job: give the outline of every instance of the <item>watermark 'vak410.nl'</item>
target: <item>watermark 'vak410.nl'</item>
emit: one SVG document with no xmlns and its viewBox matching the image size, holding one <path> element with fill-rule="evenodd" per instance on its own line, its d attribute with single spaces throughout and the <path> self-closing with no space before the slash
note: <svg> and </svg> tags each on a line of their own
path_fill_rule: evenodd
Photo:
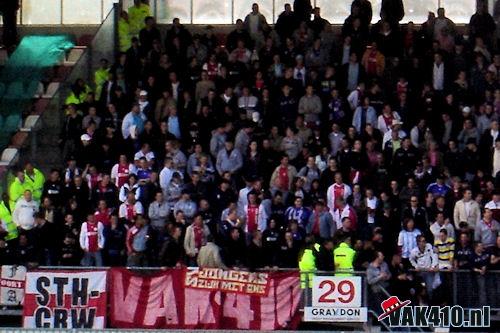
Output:
<svg viewBox="0 0 500 333">
<path fill-rule="evenodd" d="M 383 313 L 378 317 L 378 321 L 387 320 L 391 327 L 419 327 L 423 328 L 436 327 L 444 328 L 455 327 L 464 327 L 471 328 L 490 327 L 490 307 L 486 306 L 476 309 L 465 309 L 460 306 L 410 306 L 411 301 L 407 300 L 402 302 L 396 296 L 392 296 L 381 303 Z"/>
</svg>

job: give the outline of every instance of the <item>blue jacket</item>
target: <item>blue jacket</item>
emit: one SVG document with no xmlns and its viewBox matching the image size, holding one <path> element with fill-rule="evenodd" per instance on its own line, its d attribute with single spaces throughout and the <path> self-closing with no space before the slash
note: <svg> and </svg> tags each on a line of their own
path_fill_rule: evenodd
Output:
<svg viewBox="0 0 500 333">
<path fill-rule="evenodd" d="M 337 228 L 332 216 L 328 211 L 324 211 L 320 213 L 319 220 L 319 229 L 320 237 L 324 239 L 332 238 Z M 312 233 L 314 224 L 316 217 L 317 213 L 313 211 L 309 218 L 308 223 L 306 227 L 306 231 L 308 234 Z"/>
<path fill-rule="evenodd" d="M 378 120 L 376 112 L 374 108 L 370 106 L 369 106 L 366 111 L 366 124 L 370 123 L 373 127 L 377 128 L 378 122 Z M 365 129 L 361 129 L 361 117 L 362 107 L 358 106 L 355 111 L 352 122 L 352 124 L 356 129 L 358 133 L 362 133 L 360 132 Z"/>
</svg>

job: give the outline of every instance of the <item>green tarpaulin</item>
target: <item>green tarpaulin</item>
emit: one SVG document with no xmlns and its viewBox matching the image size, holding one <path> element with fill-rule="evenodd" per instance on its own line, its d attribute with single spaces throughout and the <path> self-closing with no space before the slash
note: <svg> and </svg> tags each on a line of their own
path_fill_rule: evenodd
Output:
<svg viewBox="0 0 500 333">
<path fill-rule="evenodd" d="M 22 114 L 28 106 L 37 89 L 39 83 L 49 67 L 53 66 L 63 59 L 66 51 L 72 48 L 74 45 L 72 37 L 68 35 L 58 35 L 54 36 L 25 36 L 15 51 L 10 57 L 0 75 L 0 129 L 0 149 L 3 150 L 8 143 L 11 136 L 17 130 L 20 123 Z"/>
</svg>

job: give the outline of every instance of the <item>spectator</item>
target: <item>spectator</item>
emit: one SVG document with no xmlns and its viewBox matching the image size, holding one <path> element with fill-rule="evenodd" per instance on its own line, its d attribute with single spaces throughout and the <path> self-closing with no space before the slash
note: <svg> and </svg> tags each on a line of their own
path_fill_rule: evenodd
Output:
<svg viewBox="0 0 500 333">
<path fill-rule="evenodd" d="M 79 241 L 81 249 L 84 251 L 84 256 L 82 260 L 82 266 L 95 266 L 99 267 L 103 265 L 102 253 L 101 252 L 105 245 L 104 231 L 104 227 L 102 223 L 96 221 L 93 214 L 87 214 L 87 221 L 83 223 L 81 228 Z"/>
<path fill-rule="evenodd" d="M 472 269 L 475 279 L 478 290 L 478 304 L 487 304 L 486 276 L 485 276 L 487 267 L 490 262 L 490 254 L 484 251 L 483 245 L 481 242 L 477 242 L 474 247 L 474 251 L 471 257 L 470 257 Z"/>
<path fill-rule="evenodd" d="M 439 273 L 436 273 L 438 266 L 438 258 L 431 244 L 427 243 L 425 236 L 419 235 L 417 238 L 417 246 L 411 250 L 409 259 L 412 266 L 418 271 L 421 278 L 424 282 L 428 299 L 433 300 L 433 292 L 441 283 Z"/>
<path fill-rule="evenodd" d="M 251 37 L 255 42 L 257 46 L 261 46 L 263 44 L 264 38 L 263 34 L 267 32 L 269 29 L 266 19 L 259 11 L 259 7 L 257 3 L 252 4 L 252 12 L 246 16 L 244 22 L 245 28 L 249 33 Z"/>
<path fill-rule="evenodd" d="M 496 237 L 500 231 L 500 223 L 493 219 L 493 214 L 491 210 L 486 208 L 483 213 L 483 217 L 475 226 L 474 236 L 474 240 L 481 243 L 483 248 L 487 251 L 492 251 L 496 244 Z"/>
<path fill-rule="evenodd" d="M 201 247 L 199 252 L 197 262 L 199 267 L 206 268 L 215 268 L 228 269 L 221 260 L 220 251 L 219 247 L 215 244 L 213 238 L 210 234 L 207 238 L 207 243 Z"/>
<path fill-rule="evenodd" d="M 333 254 L 334 245 L 332 238 L 325 238 L 322 243 L 316 255 L 315 260 L 315 267 L 320 271 L 334 271 L 335 269 Z"/>
<path fill-rule="evenodd" d="M 201 248 L 207 243 L 207 239 L 210 234 L 209 228 L 204 224 L 203 217 L 200 215 L 196 215 L 193 220 L 193 223 L 187 227 L 186 232 L 184 239 L 184 246 L 185 252 L 188 258 L 188 264 L 191 266 L 196 266 L 197 262 L 197 258 Z"/>
<path fill-rule="evenodd" d="M 155 194 L 155 201 L 149 205 L 148 216 L 151 222 L 151 228 L 157 232 L 160 233 L 164 232 L 167 220 L 170 214 L 171 209 L 168 203 L 164 199 L 163 193 L 160 191 Z"/>
<path fill-rule="evenodd" d="M 481 216 L 480 209 L 478 203 L 472 199 L 472 190 L 465 190 L 463 193 L 463 199 L 456 202 L 454 209 L 454 215 L 455 227 L 458 229 L 475 229 L 480 220 Z"/>
<path fill-rule="evenodd" d="M 149 263 L 147 249 L 148 251 L 148 240 L 150 237 L 150 233 L 149 226 L 145 218 L 141 215 L 133 216 L 133 226 L 128 230 L 126 240 L 127 251 L 128 255 L 127 262 L 127 266 L 134 267 L 147 267 Z"/>
<path fill-rule="evenodd" d="M 15 224 L 21 229 L 25 231 L 29 231 L 35 227 L 35 220 L 34 215 L 39 211 L 39 207 L 38 203 L 33 200 L 31 190 L 26 190 L 23 195 L 23 197 L 16 202 L 15 207 L 12 214 L 12 219 Z"/>
<path fill-rule="evenodd" d="M 453 269 L 453 263 L 455 248 L 455 240 L 448 236 L 447 229 L 442 228 L 440 231 L 439 237 L 435 239 L 434 243 L 438 256 L 439 265 L 439 269 Z"/>
<path fill-rule="evenodd" d="M 400 250 L 403 262 L 407 268 L 409 267 L 412 250 L 418 246 L 417 239 L 421 234 L 421 230 L 415 229 L 415 225 L 414 220 L 410 219 L 406 219 L 404 222 L 404 229 L 399 233 L 398 242 L 397 244 Z"/>
<path fill-rule="evenodd" d="M 383 290 L 387 290 L 388 286 L 388 282 L 391 278 L 391 273 L 387 264 L 384 260 L 384 256 L 382 252 L 377 251 L 375 255 L 375 259 L 370 263 L 367 269 L 367 282 L 370 286 L 373 293 L 372 295 L 377 299 L 372 304 L 378 304 L 377 302 L 384 299 L 385 295 L 383 294 Z"/>
<path fill-rule="evenodd" d="M 351 271 L 353 271 L 353 265 L 356 255 L 356 251 L 351 248 L 351 237 L 345 237 L 334 250 L 334 260 L 336 271 L 338 270 L 341 273 L 335 274 L 341 276 L 349 276 Z"/>
<path fill-rule="evenodd" d="M 177 267 L 181 266 L 184 262 L 184 258 L 185 254 L 183 245 L 181 241 L 182 231 L 182 227 L 179 225 L 173 225 L 167 238 L 163 243 L 160 251 L 159 252 L 159 262 L 162 267 Z"/>
</svg>

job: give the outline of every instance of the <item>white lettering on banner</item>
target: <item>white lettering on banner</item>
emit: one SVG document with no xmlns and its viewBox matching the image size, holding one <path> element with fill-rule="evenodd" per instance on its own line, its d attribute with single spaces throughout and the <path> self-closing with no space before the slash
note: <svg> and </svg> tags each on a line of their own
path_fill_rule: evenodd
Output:
<svg viewBox="0 0 500 333">
<path fill-rule="evenodd" d="M 316 307 L 332 307 L 337 308 L 344 307 L 348 308 L 361 307 L 361 295 L 362 291 L 361 282 L 361 277 L 357 276 L 346 277 L 330 276 L 313 276 L 312 299 L 312 305 Z"/>
<path fill-rule="evenodd" d="M 5 265 L 1 266 L 0 273 L 0 305 L 15 306 L 21 305 L 23 303 L 25 283 L 26 268 L 23 266 Z"/>
<path fill-rule="evenodd" d="M 219 289 L 212 290 L 192 288 L 185 288 L 186 270 L 166 270 L 153 277 L 141 276 L 122 269 L 111 269 L 112 287 L 110 291 L 110 318 L 112 326 L 118 328 L 137 328 L 227 329 L 273 330 L 287 328 L 292 328 L 300 321 L 300 315 L 298 311 L 300 299 L 300 286 L 298 272 L 278 273 L 269 273 L 269 291 L 266 296 L 250 295 L 242 293 L 224 292 Z M 122 315 L 125 309 L 132 309 L 133 313 L 126 316 Z M 237 278 L 233 273 L 230 278 Z"/>
<path fill-rule="evenodd" d="M 113 291 L 115 295 L 111 300 L 111 302 L 116 302 L 115 306 L 119 307 L 120 311 L 115 312 L 116 319 L 126 321 L 133 317 L 137 310 L 138 304 L 137 302 L 134 302 L 136 293 L 139 294 L 143 286 L 144 279 L 134 276 L 130 278 L 127 290 L 125 292 L 122 279 L 113 279 L 113 284 L 115 284 Z M 120 306 L 124 304 L 127 306 Z"/>
<path fill-rule="evenodd" d="M 250 323 L 254 318 L 254 312 L 251 308 L 250 300 L 250 296 L 246 295 L 232 293 L 228 293 L 225 297 L 224 302 L 224 306 L 223 311 L 224 317 L 236 319 L 238 329 L 250 329 Z"/>
<path fill-rule="evenodd" d="M 221 305 L 221 301 L 220 292 L 209 291 L 186 288 L 185 291 L 185 325 L 195 325 L 200 323 L 205 324 L 215 324 L 216 320 L 214 315 L 214 311 L 213 307 L 211 303 L 211 299 L 213 296 L 213 300 L 217 305 Z"/>
<path fill-rule="evenodd" d="M 149 298 L 147 304 L 144 322 L 147 325 L 154 325 L 159 318 L 165 318 L 168 325 L 169 324 L 178 324 L 179 320 L 177 310 L 177 305 L 175 299 L 174 290 L 172 280 L 172 276 L 168 275 L 167 275 L 151 279 Z M 155 295 L 161 295 L 158 297 Z"/>
<path fill-rule="evenodd" d="M 333 308 L 311 307 L 304 307 L 304 321 L 311 322 L 367 322 L 367 307 L 355 308 Z"/>
<path fill-rule="evenodd" d="M 293 295 L 300 294 L 300 284 L 294 282 L 294 278 L 285 278 L 279 282 L 279 284 L 275 287 L 276 281 L 272 280 L 270 285 L 268 297 L 261 299 L 261 321 L 262 323 L 261 330 L 274 330 L 276 325 L 278 325 L 285 328 L 288 324 L 291 317 L 290 312 L 298 306 L 299 299 Z M 274 311 L 268 311 L 271 307 Z"/>
</svg>

